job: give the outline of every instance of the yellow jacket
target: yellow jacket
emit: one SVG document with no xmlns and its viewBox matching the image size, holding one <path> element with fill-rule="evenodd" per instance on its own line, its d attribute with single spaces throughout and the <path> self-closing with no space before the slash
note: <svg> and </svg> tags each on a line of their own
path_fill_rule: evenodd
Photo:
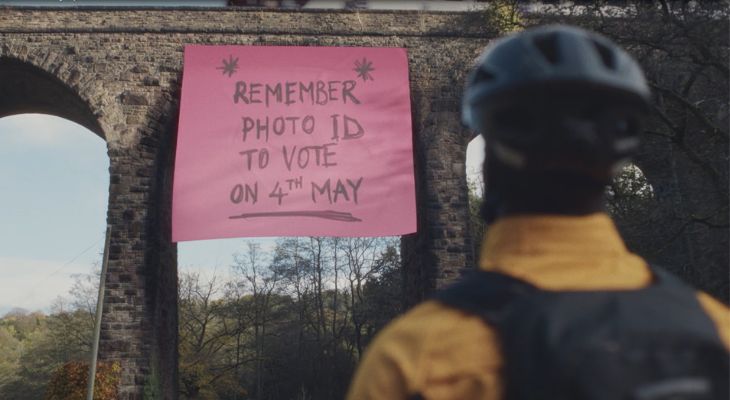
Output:
<svg viewBox="0 0 730 400">
<path fill-rule="evenodd" d="M 386 327 L 368 348 L 351 385 L 347 399 L 352 400 L 373 400 L 406 399 L 415 393 L 422 393 L 427 400 L 453 399 L 488 400 L 501 399 L 502 386 L 499 374 L 502 362 L 495 332 L 484 324 L 478 317 L 449 308 L 433 301 L 428 301 L 418 306 Z M 652 280 L 645 261 L 627 250 L 612 221 L 607 215 L 601 213 L 580 217 L 552 216 L 519 216 L 502 218 L 490 227 L 483 244 L 479 267 L 512 275 L 547 290 L 631 289 L 645 287 Z M 722 341 L 730 349 L 730 313 L 725 306 L 704 293 L 698 293 L 699 301 L 719 328 Z"/>
</svg>

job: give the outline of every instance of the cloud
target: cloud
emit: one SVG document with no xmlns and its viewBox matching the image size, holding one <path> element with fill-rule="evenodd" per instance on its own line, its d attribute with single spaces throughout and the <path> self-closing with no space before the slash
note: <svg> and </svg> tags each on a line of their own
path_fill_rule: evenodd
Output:
<svg viewBox="0 0 730 400">
<path fill-rule="evenodd" d="M 85 135 L 100 140 L 97 135 L 90 131 L 86 128 L 71 121 L 58 117 L 42 114 L 20 114 L 0 119 L 0 131 L 5 135 L 9 135 L 15 142 L 44 147 L 62 144 L 68 145 L 74 142 L 84 140 Z"/>
<path fill-rule="evenodd" d="M 32 311 L 39 310 L 48 311 L 53 302 L 60 296 L 66 296 L 74 281 L 73 274 L 87 274 L 93 271 L 94 266 L 81 263 L 71 263 L 65 266 L 63 261 L 24 258 L 0 257 L 0 310 L 8 310 L 18 307 Z"/>
</svg>

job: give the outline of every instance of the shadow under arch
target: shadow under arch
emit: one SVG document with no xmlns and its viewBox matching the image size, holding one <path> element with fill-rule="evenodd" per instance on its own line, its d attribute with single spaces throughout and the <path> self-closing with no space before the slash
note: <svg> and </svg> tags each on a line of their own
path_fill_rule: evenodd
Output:
<svg viewBox="0 0 730 400">
<path fill-rule="evenodd" d="M 106 141 L 106 137 L 97 118 L 91 110 L 90 106 L 81 98 L 79 94 L 54 75 L 28 62 L 8 57 L 0 57 L 0 118 L 12 115 L 26 113 L 36 113 L 53 115 L 70 120 L 90 130 Z"/>
</svg>

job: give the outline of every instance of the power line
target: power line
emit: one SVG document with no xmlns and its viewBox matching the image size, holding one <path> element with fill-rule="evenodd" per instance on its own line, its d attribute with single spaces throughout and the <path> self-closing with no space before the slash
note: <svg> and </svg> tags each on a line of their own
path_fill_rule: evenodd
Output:
<svg viewBox="0 0 730 400">
<path fill-rule="evenodd" d="M 36 287 L 43 283 L 69 265 L 75 261 L 80 257 L 85 254 L 90 250 L 98 245 L 106 236 L 102 234 L 101 238 L 97 239 L 93 244 L 89 246 L 69 260 L 53 271 L 45 276 L 36 283 Z M 34 291 L 32 289 L 27 296 L 21 299 L 19 303 L 23 303 L 27 300 L 35 295 Z"/>
</svg>

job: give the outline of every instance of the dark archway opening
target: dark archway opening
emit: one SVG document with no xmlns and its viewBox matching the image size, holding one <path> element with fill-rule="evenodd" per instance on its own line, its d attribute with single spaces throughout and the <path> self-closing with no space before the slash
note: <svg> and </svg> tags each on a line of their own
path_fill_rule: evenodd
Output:
<svg viewBox="0 0 730 400">
<path fill-rule="evenodd" d="M 105 140 L 105 135 L 98 121 L 98 117 L 92 113 L 89 107 L 74 90 L 46 71 L 20 60 L 0 56 L 0 111 L 0 117 L 24 113 L 34 113 L 49 114 L 70 120 L 88 129 Z M 70 82 L 78 81 L 79 76 L 72 72 L 69 78 Z"/>
</svg>

